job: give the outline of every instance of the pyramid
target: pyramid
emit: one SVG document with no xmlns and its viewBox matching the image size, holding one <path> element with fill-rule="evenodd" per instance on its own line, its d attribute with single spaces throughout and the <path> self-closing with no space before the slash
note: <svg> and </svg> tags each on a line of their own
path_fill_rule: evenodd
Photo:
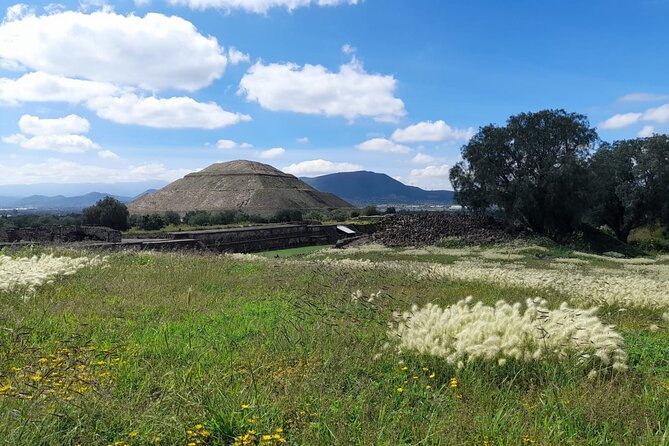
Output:
<svg viewBox="0 0 669 446">
<path fill-rule="evenodd" d="M 216 163 L 198 172 L 191 173 L 155 192 L 142 196 L 127 205 L 131 214 L 138 215 L 175 211 L 182 215 L 190 211 L 210 211 L 239 210 L 247 214 L 268 218 L 283 210 L 318 210 L 353 209 L 354 206 L 333 194 L 318 191 L 292 175 L 283 172 L 267 164 L 244 160 L 238 160 L 222 163 Z"/>
</svg>

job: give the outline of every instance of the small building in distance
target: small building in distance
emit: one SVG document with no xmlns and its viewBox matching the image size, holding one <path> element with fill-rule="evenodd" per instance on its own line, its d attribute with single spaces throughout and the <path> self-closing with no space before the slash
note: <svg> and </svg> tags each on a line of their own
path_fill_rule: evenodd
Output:
<svg viewBox="0 0 669 446">
<path fill-rule="evenodd" d="M 140 215 L 175 211 L 182 215 L 192 211 L 215 211 L 234 210 L 265 218 L 271 217 L 284 210 L 298 210 L 303 212 L 311 210 L 325 211 L 338 209 L 351 210 L 356 207 L 331 193 L 320 192 L 294 176 L 283 172 L 269 165 L 244 159 L 222 163 L 216 163 L 198 172 L 191 173 L 157 191 L 140 197 L 128 204 L 129 212 L 134 215 Z"/>
</svg>

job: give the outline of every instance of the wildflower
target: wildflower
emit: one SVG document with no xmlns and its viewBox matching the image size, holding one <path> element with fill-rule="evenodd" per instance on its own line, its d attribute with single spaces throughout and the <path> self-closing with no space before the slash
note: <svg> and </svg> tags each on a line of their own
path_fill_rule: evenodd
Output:
<svg viewBox="0 0 669 446">
<path fill-rule="evenodd" d="M 241 407 L 243 410 L 246 410 L 250 408 L 250 405 L 248 404 L 242 404 Z"/>
<path fill-rule="evenodd" d="M 436 375 L 435 373 L 431 373 L 428 378 L 431 379 L 435 379 Z"/>
<path fill-rule="evenodd" d="M 198 430 L 203 428 L 203 425 L 201 424 L 197 424 L 193 427 L 196 429 L 198 429 Z"/>
<path fill-rule="evenodd" d="M 450 381 L 450 388 L 457 388 L 458 386 L 458 382 L 457 378 L 453 377 Z"/>
<path fill-rule="evenodd" d="M 398 387 L 396 390 L 396 392 L 401 394 L 402 392 L 403 394 L 404 390 L 402 387 Z"/>
<path fill-rule="evenodd" d="M 431 390 L 432 388 L 432 386 L 431 385 L 427 385 L 425 386 L 426 390 Z"/>
<path fill-rule="evenodd" d="M 129 436 L 133 438 L 138 436 L 138 432 L 137 431 L 133 431 L 129 433 Z"/>
</svg>

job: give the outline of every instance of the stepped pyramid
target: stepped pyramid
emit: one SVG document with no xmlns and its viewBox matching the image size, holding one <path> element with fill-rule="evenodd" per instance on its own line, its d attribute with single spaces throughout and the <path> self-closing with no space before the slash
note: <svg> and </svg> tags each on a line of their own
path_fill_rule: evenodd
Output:
<svg viewBox="0 0 669 446">
<path fill-rule="evenodd" d="M 269 165 L 257 162 L 241 160 L 222 163 L 215 163 L 201 171 L 191 173 L 155 192 L 143 196 L 128 204 L 129 213 L 137 215 L 175 211 L 183 215 L 190 211 L 208 211 L 239 210 L 248 214 L 268 218 L 283 210 L 316 210 L 353 209 L 354 206 L 333 194 L 318 191 L 292 175 L 283 172 Z"/>
</svg>

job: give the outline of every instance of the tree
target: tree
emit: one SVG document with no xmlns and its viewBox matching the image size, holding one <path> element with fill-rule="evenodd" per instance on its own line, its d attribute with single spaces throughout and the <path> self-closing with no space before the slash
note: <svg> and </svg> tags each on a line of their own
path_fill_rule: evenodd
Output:
<svg viewBox="0 0 669 446">
<path fill-rule="evenodd" d="M 640 139 L 617 141 L 612 144 L 604 143 L 592 158 L 591 167 L 593 174 L 593 198 L 592 219 L 597 224 L 604 224 L 611 229 L 619 240 L 626 242 L 631 230 L 651 222 L 654 218 L 658 218 L 658 214 L 653 211 L 654 204 L 646 173 L 647 167 L 646 154 L 647 139 Z"/>
<path fill-rule="evenodd" d="M 128 223 L 129 213 L 127 207 L 119 201 L 108 196 L 98 201 L 94 206 L 83 209 L 83 216 L 82 220 L 84 224 L 109 227 L 113 229 L 122 230 L 126 230 L 130 228 Z"/>
<path fill-rule="evenodd" d="M 589 174 L 587 160 L 598 138 L 595 130 L 589 127 L 589 123 L 584 115 L 569 113 L 563 110 L 546 110 L 533 113 L 524 113 L 510 117 L 504 127 L 490 125 L 480 128 L 476 135 L 462 149 L 462 160 L 450 170 L 450 179 L 456 193 L 455 197 L 459 204 L 474 210 L 499 209 L 509 222 L 517 223 L 552 237 L 557 237 L 576 229 L 588 205 L 588 192 Z"/>
</svg>

